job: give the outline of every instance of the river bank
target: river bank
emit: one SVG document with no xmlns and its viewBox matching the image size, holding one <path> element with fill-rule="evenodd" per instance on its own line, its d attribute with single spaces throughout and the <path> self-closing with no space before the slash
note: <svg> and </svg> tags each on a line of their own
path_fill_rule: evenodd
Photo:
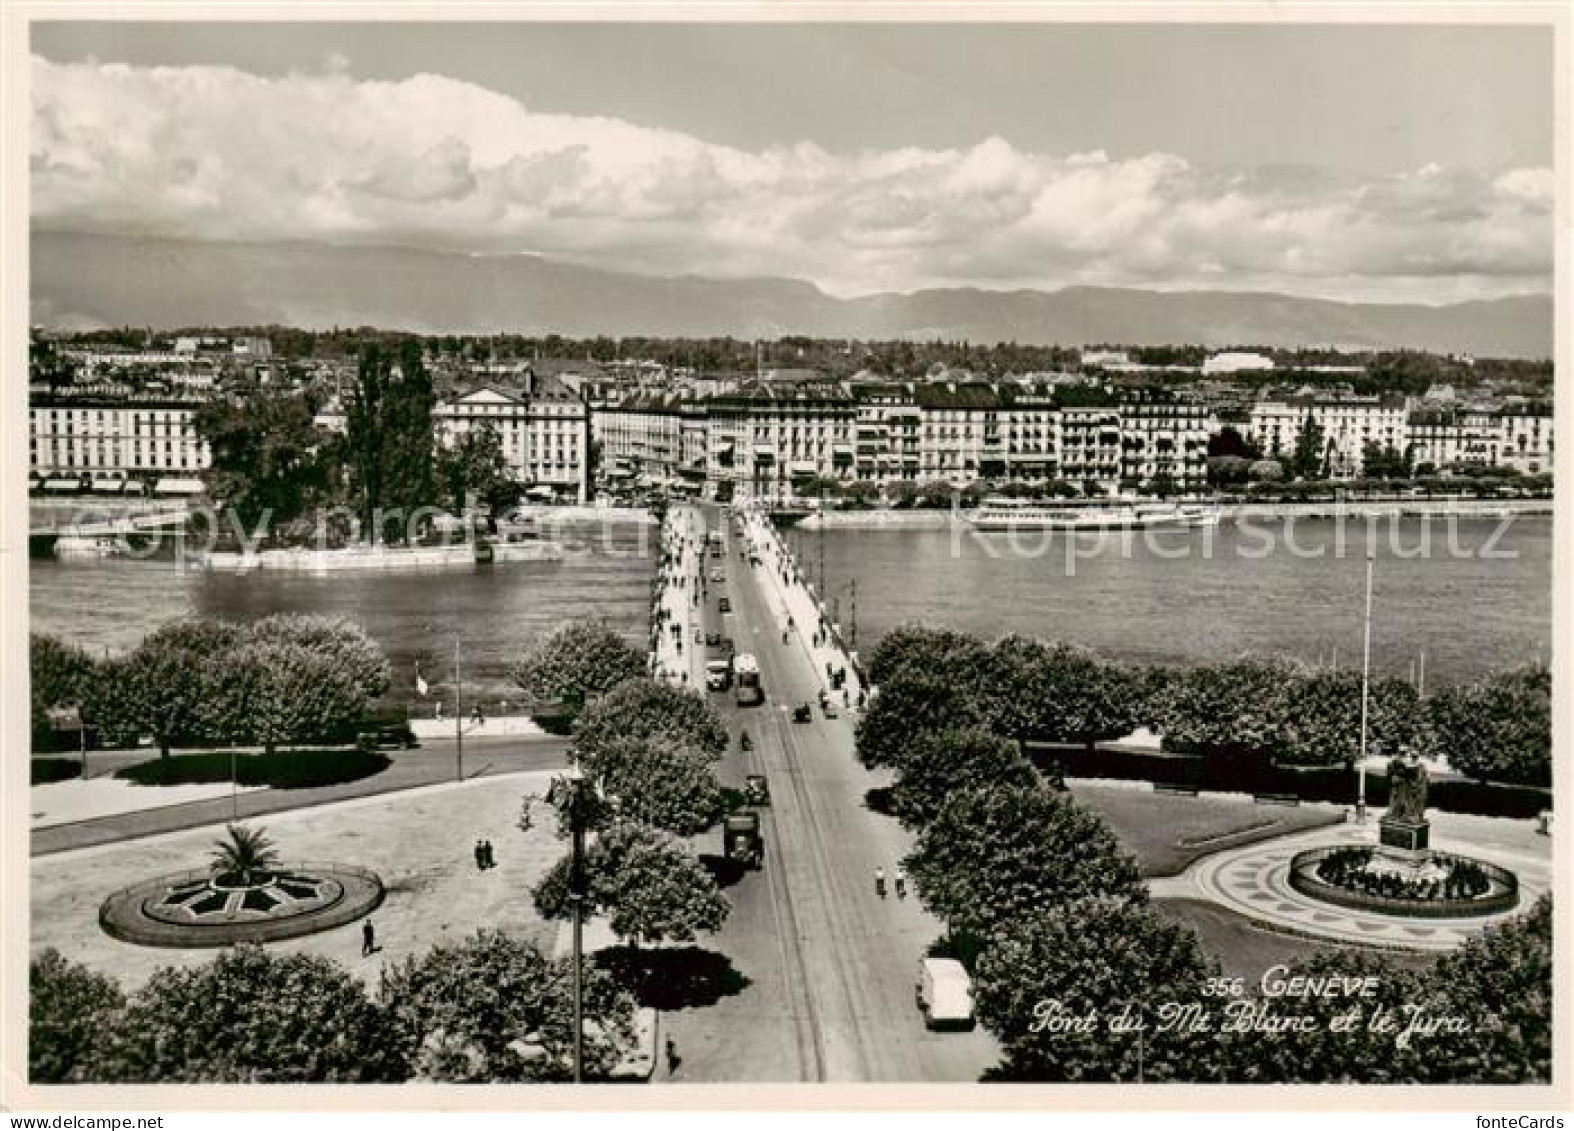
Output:
<svg viewBox="0 0 1574 1131">
<path fill-rule="evenodd" d="M 1491 518 L 1553 515 L 1554 500 L 1425 500 L 1411 499 L 1399 501 L 1320 501 L 1297 503 L 1252 503 L 1224 504 L 1219 507 L 1221 522 L 1283 518 L 1311 518 L 1334 519 L 1447 517 Z M 945 530 L 955 523 L 966 523 L 969 511 L 958 509 L 870 509 L 809 514 L 795 525 L 798 529 L 924 531 Z"/>
</svg>

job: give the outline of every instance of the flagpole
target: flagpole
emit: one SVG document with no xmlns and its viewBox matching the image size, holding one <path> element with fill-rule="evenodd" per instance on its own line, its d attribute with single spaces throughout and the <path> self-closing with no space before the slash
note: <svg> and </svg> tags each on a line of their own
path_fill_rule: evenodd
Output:
<svg viewBox="0 0 1574 1131">
<path fill-rule="evenodd" d="M 1360 747 L 1358 767 L 1358 793 L 1356 811 L 1358 823 L 1366 823 L 1366 764 L 1368 729 L 1368 707 L 1370 660 L 1372 586 L 1373 574 L 1373 555 L 1369 549 L 1366 568 L 1362 688 L 1360 718 Z"/>
</svg>

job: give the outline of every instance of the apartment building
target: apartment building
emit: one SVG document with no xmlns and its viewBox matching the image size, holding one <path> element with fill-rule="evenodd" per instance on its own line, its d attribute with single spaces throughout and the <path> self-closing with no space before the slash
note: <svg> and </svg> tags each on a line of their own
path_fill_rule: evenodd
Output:
<svg viewBox="0 0 1574 1131">
<path fill-rule="evenodd" d="M 109 388 L 60 396 L 32 395 L 29 408 L 29 462 L 31 471 L 48 476 L 160 475 L 194 477 L 210 466 L 211 458 L 207 444 L 198 436 L 193 419 L 201 402 L 198 398 L 146 395 Z"/>
<path fill-rule="evenodd" d="M 1163 387 L 1126 388 L 1120 395 L 1121 479 L 1129 483 L 1144 485 L 1163 478 L 1180 489 L 1198 488 L 1206 483 L 1208 439 L 1211 433 L 1211 412 L 1202 404 L 1179 400 Z"/>
<path fill-rule="evenodd" d="M 1287 459 L 1294 453 L 1298 439 L 1309 418 L 1322 430 L 1322 460 L 1331 478 L 1354 479 L 1363 476 L 1367 444 L 1403 452 L 1407 442 L 1407 410 L 1403 401 L 1372 397 L 1357 397 L 1330 399 L 1303 397 L 1260 400 L 1251 407 L 1249 427 L 1250 437 L 1268 458 Z"/>
<path fill-rule="evenodd" d="M 520 386 L 481 385 L 446 397 L 434 406 L 433 421 L 438 442 L 450 447 L 461 435 L 478 428 L 491 427 L 498 436 L 506 464 L 521 482 L 584 501 L 588 495 L 589 413 L 583 401 L 557 378 L 531 376 Z"/>
<path fill-rule="evenodd" d="M 710 441 L 706 473 L 713 482 L 729 484 L 735 497 L 787 498 L 796 488 L 815 478 L 854 479 L 857 407 L 845 384 L 826 380 L 796 380 L 775 382 L 754 381 L 706 401 Z"/>
</svg>

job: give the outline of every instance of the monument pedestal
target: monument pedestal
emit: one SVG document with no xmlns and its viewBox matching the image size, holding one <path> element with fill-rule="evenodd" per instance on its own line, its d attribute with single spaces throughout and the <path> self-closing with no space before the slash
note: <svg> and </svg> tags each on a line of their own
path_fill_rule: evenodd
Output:
<svg viewBox="0 0 1574 1131">
<path fill-rule="evenodd" d="M 1429 821 L 1421 820 L 1396 819 L 1385 817 L 1379 822 L 1380 834 L 1380 851 L 1399 856 L 1426 855 L 1429 847 Z"/>
</svg>

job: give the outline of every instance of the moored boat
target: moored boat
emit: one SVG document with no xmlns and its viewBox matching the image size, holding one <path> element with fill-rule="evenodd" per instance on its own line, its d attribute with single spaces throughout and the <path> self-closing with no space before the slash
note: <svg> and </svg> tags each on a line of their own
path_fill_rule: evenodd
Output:
<svg viewBox="0 0 1574 1131">
<path fill-rule="evenodd" d="M 1183 528 L 1216 525 L 1220 519 L 1219 509 L 1199 504 L 1148 503 L 1124 498 L 1101 500 L 1029 500 L 1000 498 L 986 500 L 968 517 L 972 527 L 981 532 L 1028 530 L 1094 531 L 1157 528 Z"/>
</svg>

